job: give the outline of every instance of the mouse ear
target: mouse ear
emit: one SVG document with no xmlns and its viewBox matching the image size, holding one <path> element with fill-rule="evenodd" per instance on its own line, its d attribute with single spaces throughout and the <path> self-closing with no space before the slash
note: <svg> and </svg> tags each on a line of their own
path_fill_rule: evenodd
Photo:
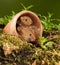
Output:
<svg viewBox="0 0 60 65">
<path fill-rule="evenodd" d="M 4 33 L 11 34 L 16 36 L 20 36 L 19 35 L 16 28 L 17 21 L 21 16 L 25 16 L 25 15 L 30 17 L 32 19 L 33 23 L 33 25 L 35 25 L 39 30 L 39 35 L 42 36 L 42 30 L 43 32 L 42 27 L 41 20 L 39 18 L 34 12 L 30 11 L 23 10 L 25 11 L 22 11 L 18 13 L 13 17 L 11 21 L 9 21 L 9 22 L 5 27 L 3 30 Z"/>
</svg>

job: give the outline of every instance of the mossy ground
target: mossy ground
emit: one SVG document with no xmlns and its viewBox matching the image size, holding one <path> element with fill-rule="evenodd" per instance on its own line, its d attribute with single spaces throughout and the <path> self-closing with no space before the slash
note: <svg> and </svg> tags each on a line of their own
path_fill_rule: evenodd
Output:
<svg viewBox="0 0 60 65">
<path fill-rule="evenodd" d="M 2 29 L 0 29 L 0 65 L 60 65 L 60 38 L 55 38 L 51 40 L 54 41 L 53 47 L 52 48 L 47 50 L 47 51 L 42 49 L 42 48 L 38 46 L 38 48 L 34 43 L 34 45 L 30 43 L 25 42 L 27 41 L 22 41 L 21 39 L 11 35 L 5 34 L 2 33 Z M 19 46 L 19 50 L 15 51 L 11 51 L 13 52 L 9 55 L 5 56 L 2 48 L 2 43 L 12 43 L 14 45 Z M 45 36 L 50 40 L 52 39 L 48 36 Z M 57 32 L 56 35 L 58 35 Z M 36 62 L 36 64 L 33 63 Z"/>
</svg>

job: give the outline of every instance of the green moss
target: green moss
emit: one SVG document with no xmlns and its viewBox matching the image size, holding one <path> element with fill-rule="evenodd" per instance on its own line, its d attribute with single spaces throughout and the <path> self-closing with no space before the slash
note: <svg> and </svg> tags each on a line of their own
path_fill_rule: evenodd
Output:
<svg viewBox="0 0 60 65">
<path fill-rule="evenodd" d="M 49 51 L 46 51 L 41 48 L 34 45 L 30 43 L 28 43 L 25 41 L 21 40 L 21 39 L 14 36 L 8 34 L 4 34 L 0 33 L 0 60 L 2 60 L 1 64 L 3 65 L 6 64 L 4 65 L 9 65 L 10 63 L 10 65 L 14 63 L 16 63 L 18 65 L 19 64 L 20 65 L 24 64 L 22 65 L 27 65 L 32 64 L 36 59 L 36 62 L 38 65 L 41 64 L 43 65 L 44 62 L 44 65 L 48 65 L 48 64 L 52 65 L 59 62 L 60 60 L 60 53 L 59 49 L 58 51 L 55 49 L 60 48 L 59 45 L 60 44 L 55 43 L 56 45 L 55 46 L 57 47 L 52 47 L 54 48 L 47 50 Z M 11 51 L 13 52 L 9 55 L 5 56 L 4 55 L 2 48 L 2 43 L 6 43 L 10 44 L 10 43 L 16 46 L 19 46 L 19 50 L 15 51 Z"/>
</svg>

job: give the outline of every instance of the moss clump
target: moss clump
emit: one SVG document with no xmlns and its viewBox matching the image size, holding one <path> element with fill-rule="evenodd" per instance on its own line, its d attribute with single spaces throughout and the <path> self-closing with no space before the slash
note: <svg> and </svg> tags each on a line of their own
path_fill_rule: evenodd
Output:
<svg viewBox="0 0 60 65">
<path fill-rule="evenodd" d="M 17 38 L 17 37 L 8 34 L 2 34 L 2 33 L 0 33 L 0 63 L 1 63 L 1 65 L 13 65 L 16 64 L 16 65 L 31 65 L 35 63 L 36 65 L 56 65 L 57 63 L 60 63 L 60 51 L 59 51 L 59 48 L 60 48 L 59 43 L 54 43 L 54 45 L 53 48 L 46 51 L 41 48 L 36 46 L 30 43 L 27 43 L 26 41 L 21 40 L 20 38 Z M 11 53 L 5 56 L 5 54 L 4 54 L 3 46 L 4 44 L 3 43 L 8 43 L 8 47 L 9 45 L 12 45 L 12 46 L 10 46 L 10 49 L 11 47 L 13 48 L 12 46 L 18 46 L 20 48 L 16 50 L 12 50 Z M 12 45 L 13 44 L 13 45 Z M 56 44 L 56 45 L 55 45 Z"/>
</svg>

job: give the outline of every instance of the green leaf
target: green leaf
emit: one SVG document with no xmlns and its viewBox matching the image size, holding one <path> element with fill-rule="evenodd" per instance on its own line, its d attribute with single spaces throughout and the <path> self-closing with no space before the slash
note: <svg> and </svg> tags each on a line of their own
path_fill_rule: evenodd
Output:
<svg viewBox="0 0 60 65">
<path fill-rule="evenodd" d="M 48 12 L 48 18 L 50 19 L 53 15 L 53 14 Z"/>
<path fill-rule="evenodd" d="M 43 16 L 40 14 L 37 15 L 40 16 L 41 22 L 43 26 L 44 31 L 49 32 L 53 29 L 55 29 L 60 30 L 60 19 L 56 19 L 52 18 L 53 14 L 49 13 L 48 14 L 47 16 Z"/>
<path fill-rule="evenodd" d="M 12 10 L 12 15 L 8 16 L 4 16 L 3 18 L 0 18 L 0 24 L 2 24 L 6 25 L 12 18 L 15 14 L 14 10 L 13 12 Z"/>
<path fill-rule="evenodd" d="M 44 48 L 42 49 L 47 50 L 48 48 L 43 44 L 48 41 L 47 40 L 47 39 L 43 37 L 40 37 L 39 35 L 40 44 L 41 48 Z"/>
<path fill-rule="evenodd" d="M 44 45 L 50 48 L 52 48 L 53 44 L 53 42 L 51 41 L 48 42 Z"/>
<path fill-rule="evenodd" d="M 24 3 L 20 3 L 24 10 L 26 10 L 26 7 L 22 4 Z"/>
<path fill-rule="evenodd" d="M 43 37 L 41 37 L 39 36 L 40 43 L 42 43 L 42 44 L 48 41 L 47 40 L 47 39 Z"/>
<path fill-rule="evenodd" d="M 24 4 L 22 3 L 20 3 L 23 8 L 22 10 L 28 10 L 33 7 L 33 5 L 27 6 L 29 7 L 24 6 Z"/>
<path fill-rule="evenodd" d="M 32 5 L 31 5 L 27 7 L 27 11 L 28 10 L 34 6 Z"/>
<path fill-rule="evenodd" d="M 60 30 L 60 24 L 58 25 L 56 25 L 56 29 Z"/>
</svg>

